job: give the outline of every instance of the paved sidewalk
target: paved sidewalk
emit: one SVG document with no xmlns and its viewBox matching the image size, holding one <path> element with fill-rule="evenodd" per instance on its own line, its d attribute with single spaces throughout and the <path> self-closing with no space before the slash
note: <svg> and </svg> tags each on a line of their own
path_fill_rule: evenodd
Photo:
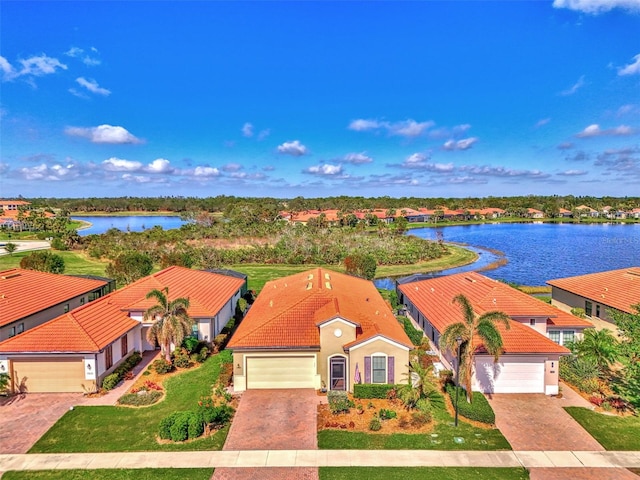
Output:
<svg viewBox="0 0 640 480">
<path fill-rule="evenodd" d="M 513 467 L 586 470 L 592 468 L 640 468 L 640 451 L 617 452 L 613 451 L 449 451 L 427 450 L 253 450 L 249 451 L 220 451 L 164 452 L 134 452 L 67 454 L 0 454 L 0 471 L 54 469 L 145 468 L 188 468 L 249 467 L 254 468 L 277 467 L 320 467 L 379 466 L 500 467 Z"/>
</svg>

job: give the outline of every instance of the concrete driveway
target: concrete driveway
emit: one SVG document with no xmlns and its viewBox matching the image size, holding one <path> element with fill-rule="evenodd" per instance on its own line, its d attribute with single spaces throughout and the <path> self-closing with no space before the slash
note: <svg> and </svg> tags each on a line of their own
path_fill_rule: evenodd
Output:
<svg viewBox="0 0 640 480">
<path fill-rule="evenodd" d="M 496 417 L 496 424 L 511 445 L 514 450 L 523 451 L 540 450 L 552 450 L 601 451 L 605 449 L 579 425 L 563 408 L 580 402 L 572 398 L 560 399 L 539 394 L 494 394 L 489 398 L 489 402 L 494 410 Z M 580 397 L 587 405 L 589 404 Z"/>
<path fill-rule="evenodd" d="M 32 393 L 27 395 L 18 395 L 10 397 L 0 397 L 0 453 L 26 453 L 39 438 L 72 406 L 81 404 L 84 396 L 80 393 L 42 394 Z"/>
</svg>

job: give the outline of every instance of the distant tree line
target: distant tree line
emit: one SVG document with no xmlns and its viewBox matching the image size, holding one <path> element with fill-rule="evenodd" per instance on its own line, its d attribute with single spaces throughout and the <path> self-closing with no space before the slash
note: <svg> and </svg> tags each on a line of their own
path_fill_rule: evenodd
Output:
<svg viewBox="0 0 640 480">
<path fill-rule="evenodd" d="M 381 209 L 422 208 L 435 209 L 443 207 L 451 210 L 496 207 L 512 212 L 528 208 L 534 208 L 542 211 L 551 216 L 561 208 L 571 210 L 584 204 L 598 210 L 605 206 L 610 206 L 616 209 L 627 210 L 640 207 L 640 197 L 632 197 L 556 196 L 529 195 L 525 196 L 498 196 L 457 198 L 435 197 L 430 198 L 414 197 L 393 198 L 388 196 L 376 197 L 343 196 L 311 198 L 297 197 L 288 199 L 265 197 L 240 197 L 221 195 L 214 197 L 128 197 L 106 198 L 39 198 L 27 199 L 37 208 L 65 209 L 70 212 L 153 212 L 164 211 L 188 214 L 192 212 L 211 212 L 226 213 L 248 206 L 260 206 L 264 216 L 269 217 L 283 210 L 300 212 L 310 210 L 338 209 L 344 212 L 349 212 L 361 209 Z"/>
</svg>

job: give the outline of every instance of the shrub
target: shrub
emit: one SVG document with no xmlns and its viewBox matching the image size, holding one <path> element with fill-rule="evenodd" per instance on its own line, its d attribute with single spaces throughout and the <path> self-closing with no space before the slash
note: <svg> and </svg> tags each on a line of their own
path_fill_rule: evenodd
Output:
<svg viewBox="0 0 640 480">
<path fill-rule="evenodd" d="M 586 318 L 586 313 L 584 309 L 582 308 L 572 308 L 570 311 L 572 315 L 576 316 L 580 318 Z"/>
<path fill-rule="evenodd" d="M 146 391 L 142 394 L 138 393 L 129 393 L 122 396 L 118 399 L 118 403 L 122 405 L 143 406 L 150 405 L 155 403 L 163 396 L 161 391 L 154 390 L 152 391 Z"/>
<path fill-rule="evenodd" d="M 403 429 L 408 427 L 410 424 L 409 420 L 407 416 L 408 415 L 401 415 L 398 420 L 398 426 Z"/>
<path fill-rule="evenodd" d="M 195 354 L 195 361 L 199 363 L 202 363 L 208 358 L 209 354 L 209 349 L 206 347 L 202 347 L 199 352 Z"/>
<path fill-rule="evenodd" d="M 180 349 L 175 351 L 173 358 L 173 363 L 176 367 L 181 368 L 188 368 L 192 366 L 191 360 L 185 350 Z"/>
<path fill-rule="evenodd" d="M 198 408 L 197 415 L 203 420 L 204 424 L 215 426 L 221 426 L 226 424 L 233 416 L 234 410 L 231 406 L 226 404 L 215 406 L 211 397 L 201 397 L 201 399 L 198 403 Z"/>
<path fill-rule="evenodd" d="M 224 350 L 223 349 L 227 342 L 227 339 L 229 335 L 224 333 L 220 333 L 214 338 L 213 342 L 214 348 L 218 351 Z"/>
<path fill-rule="evenodd" d="M 402 324 L 407 335 L 413 344 L 413 345 L 417 346 L 421 345 L 424 335 L 423 331 L 415 328 L 409 318 L 405 316 L 398 316 L 397 319 Z"/>
<path fill-rule="evenodd" d="M 374 431 L 379 431 L 382 427 L 382 425 L 379 419 L 377 418 L 372 418 L 372 419 L 369 424 L 369 430 Z"/>
<path fill-rule="evenodd" d="M 121 379 L 119 375 L 116 373 L 112 373 L 104 378 L 102 382 L 102 388 L 103 388 L 108 391 L 113 389 L 119 383 Z"/>
<path fill-rule="evenodd" d="M 605 400 L 604 398 L 597 396 L 591 396 L 589 399 L 590 403 L 594 404 L 596 406 L 601 406 L 602 404 Z"/>
<path fill-rule="evenodd" d="M 183 346 L 189 354 L 196 352 L 198 347 L 199 347 L 200 343 L 198 339 L 194 337 L 186 337 L 183 342 Z"/>
<path fill-rule="evenodd" d="M 191 417 L 191 412 L 181 412 L 175 417 L 174 421 L 169 430 L 171 435 L 170 439 L 175 442 L 181 442 L 187 440 L 189 437 L 189 424 Z"/>
<path fill-rule="evenodd" d="M 371 399 L 386 399 L 389 390 L 396 389 L 398 385 L 388 384 L 355 384 L 354 387 L 354 398 Z"/>
<path fill-rule="evenodd" d="M 171 434 L 170 430 L 172 425 L 174 424 L 175 420 L 182 412 L 175 412 L 162 419 L 159 424 L 159 435 L 161 439 L 171 439 Z"/>
<path fill-rule="evenodd" d="M 439 381 L 442 391 L 445 391 L 447 385 L 454 385 L 453 376 L 453 371 L 449 370 L 441 370 L 439 373 Z"/>
<path fill-rule="evenodd" d="M 495 415 L 493 410 L 484 396 L 479 392 L 472 392 L 472 403 L 469 403 L 466 399 L 466 391 L 461 387 L 459 387 L 458 406 L 458 410 L 461 415 L 469 419 L 488 424 L 495 424 Z M 455 406 L 455 399 L 456 387 L 452 386 L 448 386 L 446 390 Z"/>
<path fill-rule="evenodd" d="M 430 422 L 432 417 L 429 413 L 421 411 L 417 411 L 412 413 L 410 422 L 413 427 L 419 428 L 425 425 Z"/>
<path fill-rule="evenodd" d="M 158 359 L 153 362 L 152 367 L 155 371 L 156 373 L 161 374 L 166 374 L 170 372 L 173 368 L 173 366 L 171 362 L 167 362 L 166 359 L 162 358 Z"/>
<path fill-rule="evenodd" d="M 588 358 L 571 356 L 573 357 L 562 357 L 559 363 L 559 367 L 560 378 L 571 384 L 583 392 L 589 394 L 599 391 L 599 384 L 598 379 L 600 371 L 595 361 Z"/>
<path fill-rule="evenodd" d="M 188 421 L 188 438 L 192 439 L 196 438 L 200 436 L 204 433 L 204 422 L 201 416 L 191 411 Z"/>
<path fill-rule="evenodd" d="M 380 420 L 389 420 L 395 418 L 396 418 L 397 415 L 395 411 L 388 409 L 380 409 L 378 416 Z"/>
<path fill-rule="evenodd" d="M 356 405 L 349 399 L 346 391 L 342 391 L 330 390 L 327 395 L 328 399 L 329 408 L 333 414 L 348 413 L 350 409 Z"/>
</svg>

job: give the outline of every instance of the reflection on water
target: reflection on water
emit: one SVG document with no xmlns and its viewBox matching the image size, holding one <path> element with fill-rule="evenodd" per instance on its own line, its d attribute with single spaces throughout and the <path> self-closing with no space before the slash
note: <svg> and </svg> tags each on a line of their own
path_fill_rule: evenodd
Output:
<svg viewBox="0 0 640 480">
<path fill-rule="evenodd" d="M 84 236 L 92 234 L 101 234 L 110 229 L 115 228 L 122 231 L 135 231 L 140 232 L 160 225 L 164 230 L 180 228 L 186 222 L 177 216 L 84 216 L 82 217 L 72 217 L 73 220 L 85 221 L 92 223 L 91 227 L 84 229 L 78 231 L 79 235 Z"/>
<path fill-rule="evenodd" d="M 461 243 L 498 250 L 504 253 L 508 262 L 496 269 L 482 272 L 489 277 L 525 285 L 544 285 L 547 280 L 640 265 L 640 224 L 607 224 L 498 223 L 475 225 L 453 226 L 437 228 L 426 228 L 411 230 L 409 234 L 437 241 L 437 232 L 441 232 L 445 241 Z M 447 274 L 480 269 L 485 265 L 477 262 L 472 265 L 442 272 Z M 481 259 L 487 254 L 483 252 Z"/>
</svg>

